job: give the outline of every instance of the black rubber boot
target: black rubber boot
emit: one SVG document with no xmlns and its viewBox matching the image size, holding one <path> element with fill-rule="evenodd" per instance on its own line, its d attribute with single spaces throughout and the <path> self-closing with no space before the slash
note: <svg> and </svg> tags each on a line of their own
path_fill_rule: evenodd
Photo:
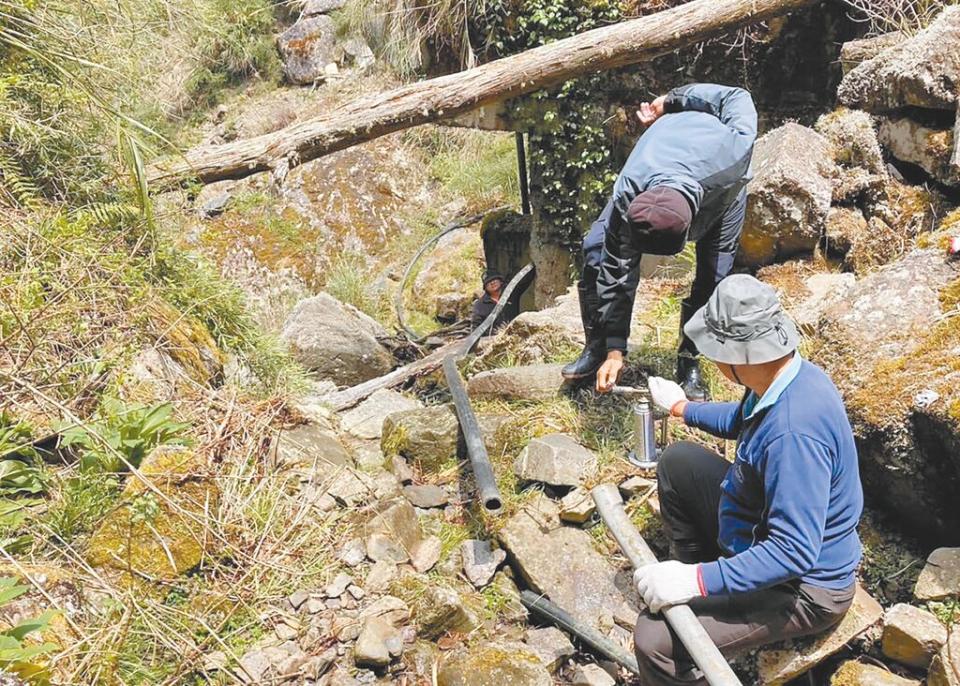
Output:
<svg viewBox="0 0 960 686">
<path fill-rule="evenodd" d="M 709 392 L 702 378 L 699 366 L 699 360 L 695 357 L 682 354 L 678 357 L 677 374 L 677 380 L 684 392 L 688 400 L 700 402 L 705 401 L 709 399 Z"/>
<path fill-rule="evenodd" d="M 585 341 L 585 346 L 579 358 L 563 367 L 561 371 L 563 378 L 570 380 L 576 380 L 586 378 L 594 375 L 606 358 L 606 339 L 599 317 L 599 298 L 597 297 L 595 280 L 589 280 L 585 278 L 578 283 L 579 306 L 584 329 Z"/>
</svg>

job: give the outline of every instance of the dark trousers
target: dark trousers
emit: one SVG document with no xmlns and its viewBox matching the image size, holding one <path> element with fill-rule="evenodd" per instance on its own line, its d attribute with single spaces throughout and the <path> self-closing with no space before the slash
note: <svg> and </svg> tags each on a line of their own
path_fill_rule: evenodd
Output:
<svg viewBox="0 0 960 686">
<path fill-rule="evenodd" d="M 746 195 L 744 191 L 726 210 L 719 221 L 712 227 L 708 233 L 696 242 L 696 272 L 690 295 L 681 302 L 681 339 L 679 349 L 681 355 L 696 356 L 698 352 L 695 345 L 683 332 L 683 326 L 707 301 L 719 282 L 731 272 L 738 248 L 746 210 Z M 605 235 L 610 224 L 614 208 L 612 198 L 591 227 L 582 244 L 584 266 L 581 281 L 581 288 L 596 292 L 596 283 L 602 261 Z"/>
<path fill-rule="evenodd" d="M 818 633 L 838 623 L 852 602 L 856 585 L 840 590 L 832 590 L 794 581 L 750 593 L 699 598 L 689 604 L 723 654 L 728 657 L 742 650 L 785 639 Z M 680 442 L 665 449 L 658 465 L 658 490 L 664 524 L 674 556 L 686 563 L 706 562 L 718 559 L 718 510 L 722 482 L 730 465 L 721 456 L 694 443 Z M 642 613 L 635 628 L 634 641 L 644 686 L 706 684 L 705 680 L 692 662 L 686 650 L 662 616 Z"/>
</svg>

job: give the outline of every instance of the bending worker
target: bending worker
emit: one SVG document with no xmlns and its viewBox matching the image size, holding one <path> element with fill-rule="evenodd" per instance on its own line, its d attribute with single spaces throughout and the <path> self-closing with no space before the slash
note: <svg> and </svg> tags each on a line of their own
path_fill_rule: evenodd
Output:
<svg viewBox="0 0 960 686">
<path fill-rule="evenodd" d="M 864 506 L 854 439 L 839 392 L 824 372 L 797 353 L 798 335 L 772 288 L 747 275 L 733 275 L 722 281 L 706 305 L 696 312 L 683 329 L 705 357 L 713 360 L 727 379 L 746 388 L 740 402 L 689 402 L 679 384 L 655 376 L 648 381 L 653 402 L 687 424 L 721 438 L 738 440 L 734 464 L 696 443 L 680 442 L 667 447 L 658 463 L 658 488 L 663 518 L 674 560 L 648 565 L 634 573 L 637 586 L 649 609 L 636 623 L 635 646 L 645 685 L 706 683 L 659 612 L 664 607 L 688 602 L 722 652 L 726 654 L 778 640 L 820 632 L 837 623 L 852 603 L 861 546 L 856 529 Z"/>
<path fill-rule="evenodd" d="M 711 84 L 684 86 L 641 106 L 638 117 L 649 129 L 640 137 L 617 179 L 612 196 L 583 241 L 584 268 L 578 288 L 586 344 L 580 357 L 561 371 L 566 379 L 581 379 L 597 373 L 597 391 L 611 390 L 623 366 L 642 253 L 669 255 L 679 253 L 687 241 L 696 241 L 697 266 L 692 291 L 681 305 L 681 327 L 697 309 L 705 303 L 719 281 L 729 274 L 737 251 L 746 207 L 745 187 L 750 178 L 750 162 L 757 129 L 757 115 L 750 94 L 742 89 Z M 707 399 L 697 360 L 697 347 L 688 336 L 681 337 L 676 376 L 691 399 Z"/>
</svg>

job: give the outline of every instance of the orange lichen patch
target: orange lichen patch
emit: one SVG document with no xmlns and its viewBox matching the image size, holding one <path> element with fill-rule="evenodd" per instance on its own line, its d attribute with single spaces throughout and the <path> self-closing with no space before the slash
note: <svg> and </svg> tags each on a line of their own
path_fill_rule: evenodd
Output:
<svg viewBox="0 0 960 686">
<path fill-rule="evenodd" d="M 156 341 L 156 345 L 184 368 L 191 379 L 202 385 L 214 385 L 219 382 L 223 372 L 224 356 L 206 327 L 194 317 L 180 312 L 158 297 L 147 299 L 145 310 L 145 325 Z"/>
<path fill-rule="evenodd" d="M 320 229 L 313 226 L 293 208 L 280 206 L 264 196 L 251 196 L 209 223 L 201 237 L 201 244 L 221 263 L 229 253 L 238 249 L 248 249 L 258 263 L 272 270 L 291 268 L 309 285 L 315 286 L 317 279 L 316 245 L 320 242 L 322 233 Z"/>
<path fill-rule="evenodd" d="M 927 136 L 926 147 L 936 159 L 947 158 L 952 154 L 953 148 L 953 132 L 951 128 L 946 130 L 936 131 Z"/>
</svg>

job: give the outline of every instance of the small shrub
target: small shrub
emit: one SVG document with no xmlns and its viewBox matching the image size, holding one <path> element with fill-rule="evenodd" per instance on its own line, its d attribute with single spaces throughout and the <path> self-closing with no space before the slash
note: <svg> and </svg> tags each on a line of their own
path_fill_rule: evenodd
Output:
<svg viewBox="0 0 960 686">
<path fill-rule="evenodd" d="M 31 634 L 43 631 L 57 614 L 55 610 L 48 610 L 36 618 L 22 621 L 15 625 L 0 632 L 0 670 L 12 672 L 28 679 L 38 676 L 44 672 L 44 668 L 34 662 L 36 658 L 51 652 L 57 648 L 55 644 L 47 642 L 36 644 L 26 643 L 25 639 Z M 29 587 L 18 583 L 16 579 L 9 577 L 0 577 L 0 606 L 6 605 L 28 591 Z"/>
</svg>

